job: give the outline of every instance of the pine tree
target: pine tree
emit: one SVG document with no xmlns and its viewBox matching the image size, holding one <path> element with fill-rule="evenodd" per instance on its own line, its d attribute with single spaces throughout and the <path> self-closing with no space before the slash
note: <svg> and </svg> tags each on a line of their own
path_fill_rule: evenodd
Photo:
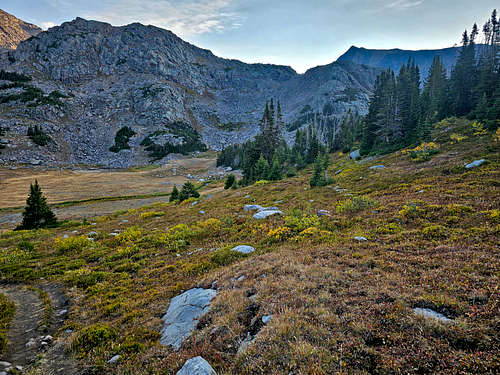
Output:
<svg viewBox="0 0 500 375">
<path fill-rule="evenodd" d="M 179 199 L 179 192 L 176 185 L 174 185 L 174 186 L 169 199 L 169 202 L 171 202 L 175 201 Z"/>
<path fill-rule="evenodd" d="M 269 175 L 269 164 L 267 160 L 261 155 L 254 167 L 254 179 L 257 180 L 264 180 L 268 179 Z"/>
<path fill-rule="evenodd" d="M 269 174 L 269 180 L 274 181 L 281 180 L 282 178 L 282 171 L 281 164 L 280 162 L 277 154 L 273 155 L 273 159 L 271 167 Z"/>
<path fill-rule="evenodd" d="M 199 198 L 200 194 L 192 183 L 188 181 L 183 186 L 179 194 L 179 201 L 181 202 L 188 199 L 192 197 L 197 198 Z"/>
<path fill-rule="evenodd" d="M 23 215 L 23 219 L 21 225 L 16 228 L 16 230 L 25 230 L 42 228 L 47 227 L 51 227 L 57 225 L 57 218 L 48 206 L 45 198 L 36 179 L 35 183 L 30 185 L 30 192 L 26 202 L 26 206 Z"/>
<path fill-rule="evenodd" d="M 232 187 L 236 180 L 234 174 L 229 174 L 226 179 L 224 189 L 226 190 Z"/>
</svg>

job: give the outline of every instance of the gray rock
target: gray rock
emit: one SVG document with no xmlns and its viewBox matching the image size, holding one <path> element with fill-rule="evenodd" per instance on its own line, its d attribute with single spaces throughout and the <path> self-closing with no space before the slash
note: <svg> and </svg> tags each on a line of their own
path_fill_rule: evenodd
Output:
<svg viewBox="0 0 500 375">
<path fill-rule="evenodd" d="M 216 372 L 214 370 L 206 360 L 199 356 L 190 359 L 186 361 L 183 367 L 178 371 L 176 375 L 216 375 Z"/>
<path fill-rule="evenodd" d="M 244 207 L 244 211 L 259 211 L 263 210 L 263 207 L 259 205 L 245 205 Z"/>
<path fill-rule="evenodd" d="M 383 165 L 377 165 L 370 167 L 370 170 L 385 169 L 385 166 Z"/>
<path fill-rule="evenodd" d="M 442 314 L 441 314 L 431 309 L 427 308 L 414 308 L 413 310 L 416 315 L 422 316 L 426 318 L 431 318 L 435 319 L 444 323 L 449 323 L 453 321 Z"/>
<path fill-rule="evenodd" d="M 283 215 L 283 212 L 282 212 L 278 210 L 263 210 L 253 215 L 253 218 L 256 219 L 265 219 L 270 216 L 277 215 Z"/>
<path fill-rule="evenodd" d="M 262 323 L 267 325 L 271 320 L 272 319 L 272 315 L 264 315 L 266 316 L 262 316 L 261 321 L 262 319 Z"/>
<path fill-rule="evenodd" d="M 110 364 L 117 362 L 121 357 L 121 355 L 116 355 L 114 356 L 110 359 L 106 362 Z"/>
<path fill-rule="evenodd" d="M 483 159 L 479 159 L 481 160 L 476 160 L 464 166 L 466 167 L 464 168 L 469 169 L 474 168 L 482 165 L 486 161 Z"/>
<path fill-rule="evenodd" d="M 353 238 L 356 240 L 362 242 L 367 241 L 367 238 L 366 238 L 362 236 L 357 236 Z"/>
<path fill-rule="evenodd" d="M 209 305 L 212 299 L 215 298 L 217 292 L 212 289 L 195 288 L 187 291 L 173 298 L 166 313 L 162 318 L 164 322 L 164 326 L 161 333 L 160 343 L 167 346 L 171 345 L 177 351 L 185 339 L 189 336 L 196 326 L 198 319 L 209 311 Z"/>
<path fill-rule="evenodd" d="M 349 154 L 350 158 L 351 159 L 355 159 L 359 157 L 360 157 L 360 151 L 359 149 L 354 151 Z"/>
<path fill-rule="evenodd" d="M 233 248 L 232 247 L 232 251 L 234 251 L 245 254 L 249 254 L 255 251 L 255 248 L 251 246 L 245 245 L 240 245 Z"/>
</svg>

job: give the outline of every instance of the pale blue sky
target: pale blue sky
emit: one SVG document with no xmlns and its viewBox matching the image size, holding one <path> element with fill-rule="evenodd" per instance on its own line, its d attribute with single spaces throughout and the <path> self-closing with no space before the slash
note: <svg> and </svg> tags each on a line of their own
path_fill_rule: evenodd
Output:
<svg viewBox="0 0 500 375">
<path fill-rule="evenodd" d="M 45 28 L 80 17 L 108 22 L 114 25 L 122 25 L 134 22 L 154 25 L 171 30 L 184 39 L 203 48 L 211 49 L 217 56 L 239 59 L 246 62 L 259 62 L 289 65 L 301 72 L 312 67 L 332 62 L 352 45 L 369 48 L 430 49 L 448 47 L 459 42 L 461 33 L 476 21 L 481 27 L 494 8 L 500 5 L 498 0 L 392 0 L 131 0 L 2 0 L 0 7 L 20 18 Z"/>
</svg>

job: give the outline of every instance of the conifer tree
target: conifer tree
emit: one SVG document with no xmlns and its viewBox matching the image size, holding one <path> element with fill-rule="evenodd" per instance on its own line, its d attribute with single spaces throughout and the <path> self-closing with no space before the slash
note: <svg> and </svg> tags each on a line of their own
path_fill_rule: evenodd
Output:
<svg viewBox="0 0 500 375">
<path fill-rule="evenodd" d="M 169 199 L 169 202 L 171 202 L 175 201 L 179 199 L 179 192 L 176 185 L 174 185 L 174 186 Z"/>
<path fill-rule="evenodd" d="M 269 175 L 269 164 L 267 160 L 261 155 L 254 167 L 254 176 L 253 176 L 255 180 L 264 180 L 268 179 Z"/>
<path fill-rule="evenodd" d="M 282 178 L 282 168 L 277 154 L 276 153 L 273 157 L 271 168 L 269 174 L 269 180 L 274 181 L 281 180 Z"/>
<path fill-rule="evenodd" d="M 56 226 L 57 222 L 57 218 L 48 206 L 46 200 L 36 179 L 35 183 L 30 185 L 30 192 L 26 202 L 26 206 L 23 215 L 22 223 L 15 230 L 25 230 Z"/>
</svg>

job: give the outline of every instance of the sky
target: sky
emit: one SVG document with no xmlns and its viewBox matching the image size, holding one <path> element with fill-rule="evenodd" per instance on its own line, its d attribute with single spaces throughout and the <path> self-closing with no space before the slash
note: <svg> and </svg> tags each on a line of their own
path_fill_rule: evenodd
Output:
<svg viewBox="0 0 500 375">
<path fill-rule="evenodd" d="M 221 57 L 238 59 L 250 63 L 268 63 L 292 66 L 299 74 L 315 66 L 332 63 L 351 46 L 382 49 L 398 48 L 405 49 L 433 49 L 449 47 L 459 43 L 462 32 L 476 21 L 481 28 L 494 8 L 500 5 L 499 0 L 356 0 L 2 0 L 0 8 L 28 22 L 36 24 L 45 29 L 79 17 L 107 22 L 117 26 L 137 22 L 153 25 L 170 30 L 188 42 L 210 50 Z"/>
</svg>

